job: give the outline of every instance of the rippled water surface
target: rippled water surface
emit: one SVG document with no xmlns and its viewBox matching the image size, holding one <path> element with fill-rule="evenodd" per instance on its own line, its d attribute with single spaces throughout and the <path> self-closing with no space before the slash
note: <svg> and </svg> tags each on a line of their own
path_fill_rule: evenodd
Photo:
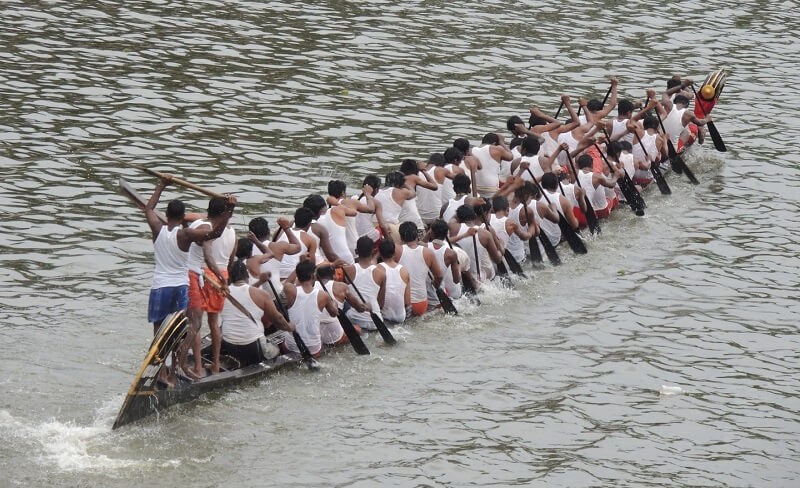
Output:
<svg viewBox="0 0 800 488">
<path fill-rule="evenodd" d="M 144 484 L 206 486 L 793 486 L 800 476 L 799 281 L 800 253 L 797 94 L 800 18 L 793 2 L 678 2 L 666 6 L 659 2 L 389 2 L 3 1 L 0 58 L 0 213 L 3 222 L 0 303 L 0 486 L 140 486 Z M 536 279 L 488 293 L 480 307 L 462 304 L 459 318 L 432 317 L 399 330 L 400 347 L 388 348 L 371 336 L 369 358 L 341 349 L 324 358 L 320 374 L 289 370 L 251 386 L 210 396 L 119 432 L 109 427 L 151 338 L 145 307 L 152 271 L 152 247 L 143 218 L 116 190 L 120 175 L 148 195 L 155 181 L 118 161 L 138 162 L 240 197 L 237 231 L 253 216 L 287 214 L 311 191 L 322 191 L 332 175 L 355 185 L 365 174 L 388 171 L 404 156 L 423 157 L 463 135 L 476 143 L 487 130 L 501 130 L 508 115 L 525 113 L 530 103 L 554 111 L 560 94 L 603 96 L 610 74 L 619 75 L 623 95 L 638 98 L 676 71 L 700 79 L 719 65 L 732 68 L 727 87 L 714 114 L 730 152 L 717 154 L 710 145 L 694 149 L 689 161 L 702 184 L 694 187 L 671 175 L 672 198 L 648 193 L 649 213 L 643 220 L 619 211 L 579 259 L 562 250 L 565 266 L 533 273 Z M 197 194 L 170 187 L 164 199 L 179 196 L 198 209 L 205 201 Z M 661 396 L 661 385 L 680 386 L 683 395 Z"/>
</svg>

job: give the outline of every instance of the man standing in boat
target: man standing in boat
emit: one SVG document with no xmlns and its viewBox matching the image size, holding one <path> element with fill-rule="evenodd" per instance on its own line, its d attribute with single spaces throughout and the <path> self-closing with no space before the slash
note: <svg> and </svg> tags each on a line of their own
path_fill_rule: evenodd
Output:
<svg viewBox="0 0 800 488">
<path fill-rule="evenodd" d="M 186 309 L 188 305 L 188 256 L 189 248 L 192 243 L 201 244 L 206 241 L 214 239 L 220 235 L 226 227 L 236 202 L 235 197 L 231 196 L 226 199 L 221 199 L 221 217 L 215 221 L 213 227 L 203 228 L 184 228 L 185 206 L 180 200 L 173 200 L 168 204 L 166 213 L 167 221 L 166 226 L 154 211 L 163 191 L 171 181 L 171 176 L 165 175 L 161 180 L 144 209 L 147 222 L 151 229 L 154 246 L 154 254 L 155 266 L 148 307 L 148 320 L 153 323 L 155 334 L 165 317 L 171 313 Z"/>
</svg>

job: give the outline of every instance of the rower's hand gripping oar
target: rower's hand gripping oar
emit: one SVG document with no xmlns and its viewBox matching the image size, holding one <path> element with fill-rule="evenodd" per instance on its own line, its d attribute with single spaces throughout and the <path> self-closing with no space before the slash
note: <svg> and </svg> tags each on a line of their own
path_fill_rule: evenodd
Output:
<svg viewBox="0 0 800 488">
<path fill-rule="evenodd" d="M 668 148 L 668 152 L 671 163 L 677 174 L 685 173 L 690 182 L 697 185 L 699 182 L 680 154 L 678 154 L 663 124 L 663 122 L 658 110 L 654 110 L 662 131 L 667 142 Z"/>
<path fill-rule="evenodd" d="M 338 309 L 337 306 L 338 314 L 338 319 L 350 343 L 357 354 L 362 355 L 369 355 L 370 351 L 364 343 L 360 335 L 352 323 L 346 315 L 343 309 Z M 323 289 L 329 296 L 334 297 L 321 280 L 319 282 Z"/>
<path fill-rule="evenodd" d="M 568 243 L 573 252 L 577 254 L 586 254 L 587 250 L 583 241 L 578 235 L 566 219 L 561 210 L 558 201 L 556 210 L 559 216 L 559 226 L 563 236 Z M 551 201 L 529 168 L 527 170 L 533 181 L 549 205 L 551 205 Z"/>
<path fill-rule="evenodd" d="M 586 214 L 588 226 L 592 234 L 599 234 L 601 230 L 595 211 L 585 190 L 584 191 L 584 199 L 587 209 L 587 214 Z M 575 181 L 579 188 L 583 189 L 582 184 L 581 186 L 579 175 L 577 172 L 572 158 L 568 151 L 566 151 L 567 156 L 572 172 L 575 177 Z M 593 190 L 597 191 L 600 189 L 595 189 Z"/>
<path fill-rule="evenodd" d="M 714 144 L 715 148 L 720 152 L 726 152 L 727 150 L 724 142 L 713 121 L 708 121 L 706 125 L 708 127 L 710 135 Z M 708 115 L 705 111 L 704 107 L 698 103 L 698 95 L 693 83 L 690 85 L 695 96 L 695 104 L 698 105 L 703 113 L 704 117 L 707 117 Z"/>
<path fill-rule="evenodd" d="M 382 319 L 378 316 L 376 312 L 371 311 L 370 316 L 379 333 L 387 344 L 395 344 L 396 340 L 386 326 Z M 341 269 L 346 280 L 353 288 L 362 302 L 367 303 L 365 299 L 356 286 L 344 268 Z"/>
<path fill-rule="evenodd" d="M 622 180 L 618 180 L 618 185 L 628 204 L 637 216 L 643 216 L 644 212 L 645 204 L 643 199 L 633 183 L 628 173 L 623 166 L 624 177 Z M 603 152 L 599 145 L 595 143 L 595 147 L 608 167 L 610 171 L 614 172 L 614 169 Z"/>
<path fill-rule="evenodd" d="M 317 369 L 320 367 L 318 362 L 313 357 L 306 345 L 297 331 L 295 330 L 292 334 L 295 342 L 300 352 L 303 359 L 307 364 L 310 370 Z M 266 280 L 275 298 L 275 302 L 284 318 L 289 322 L 289 314 L 285 307 L 281 301 L 277 292 L 271 280 Z"/>
</svg>

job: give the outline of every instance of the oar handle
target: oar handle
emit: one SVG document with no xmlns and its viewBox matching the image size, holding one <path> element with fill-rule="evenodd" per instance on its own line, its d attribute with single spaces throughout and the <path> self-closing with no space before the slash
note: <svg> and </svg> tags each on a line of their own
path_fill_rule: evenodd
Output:
<svg viewBox="0 0 800 488">
<path fill-rule="evenodd" d="M 474 251 L 475 256 L 477 262 L 478 260 L 479 260 L 477 246 L 477 240 L 475 234 L 472 235 L 472 236 Z M 481 279 L 480 268 L 480 263 L 476 262 L 476 268 L 475 266 L 477 276 L 479 281 Z"/>
<path fill-rule="evenodd" d="M 557 120 L 561 112 L 565 105 L 565 102 L 562 100 L 556 113 L 554 117 Z"/>
<path fill-rule="evenodd" d="M 567 150 L 566 154 L 567 154 L 568 161 L 572 170 L 572 172 L 575 177 L 576 184 L 577 184 L 579 188 L 583 188 L 579 180 L 577 172 L 573 162 L 573 159 Z M 562 187 L 562 191 L 563 193 L 563 189 Z"/>
<path fill-rule="evenodd" d="M 171 182 L 179 186 L 194 190 L 209 196 L 224 198 L 225 196 L 221 194 L 181 179 L 137 164 L 121 161 L 121 163 L 127 166 L 135 168 L 147 173 L 158 178 L 169 178 Z"/>
<path fill-rule="evenodd" d="M 543 189 L 538 182 L 533 174 L 528 167 L 526 170 L 532 178 L 533 182 L 548 203 L 548 205 L 551 203 L 549 198 L 545 193 Z"/>
<path fill-rule="evenodd" d="M 347 272 L 343 267 L 342 271 L 345 278 L 347 282 L 351 285 L 361 301 L 365 304 L 366 302 L 363 296 L 352 280 Z"/>
</svg>

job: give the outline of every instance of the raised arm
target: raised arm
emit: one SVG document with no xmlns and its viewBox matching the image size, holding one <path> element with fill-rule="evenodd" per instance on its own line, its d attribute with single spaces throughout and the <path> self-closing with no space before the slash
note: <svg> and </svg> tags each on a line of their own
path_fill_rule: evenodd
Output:
<svg viewBox="0 0 800 488">
<path fill-rule="evenodd" d="M 164 176 L 159 182 L 150 198 L 144 208 L 145 217 L 152 233 L 152 240 L 155 241 L 163 224 L 159 217 L 155 214 L 155 208 L 160 198 L 163 191 L 169 184 L 171 180 L 168 174 Z"/>
</svg>

